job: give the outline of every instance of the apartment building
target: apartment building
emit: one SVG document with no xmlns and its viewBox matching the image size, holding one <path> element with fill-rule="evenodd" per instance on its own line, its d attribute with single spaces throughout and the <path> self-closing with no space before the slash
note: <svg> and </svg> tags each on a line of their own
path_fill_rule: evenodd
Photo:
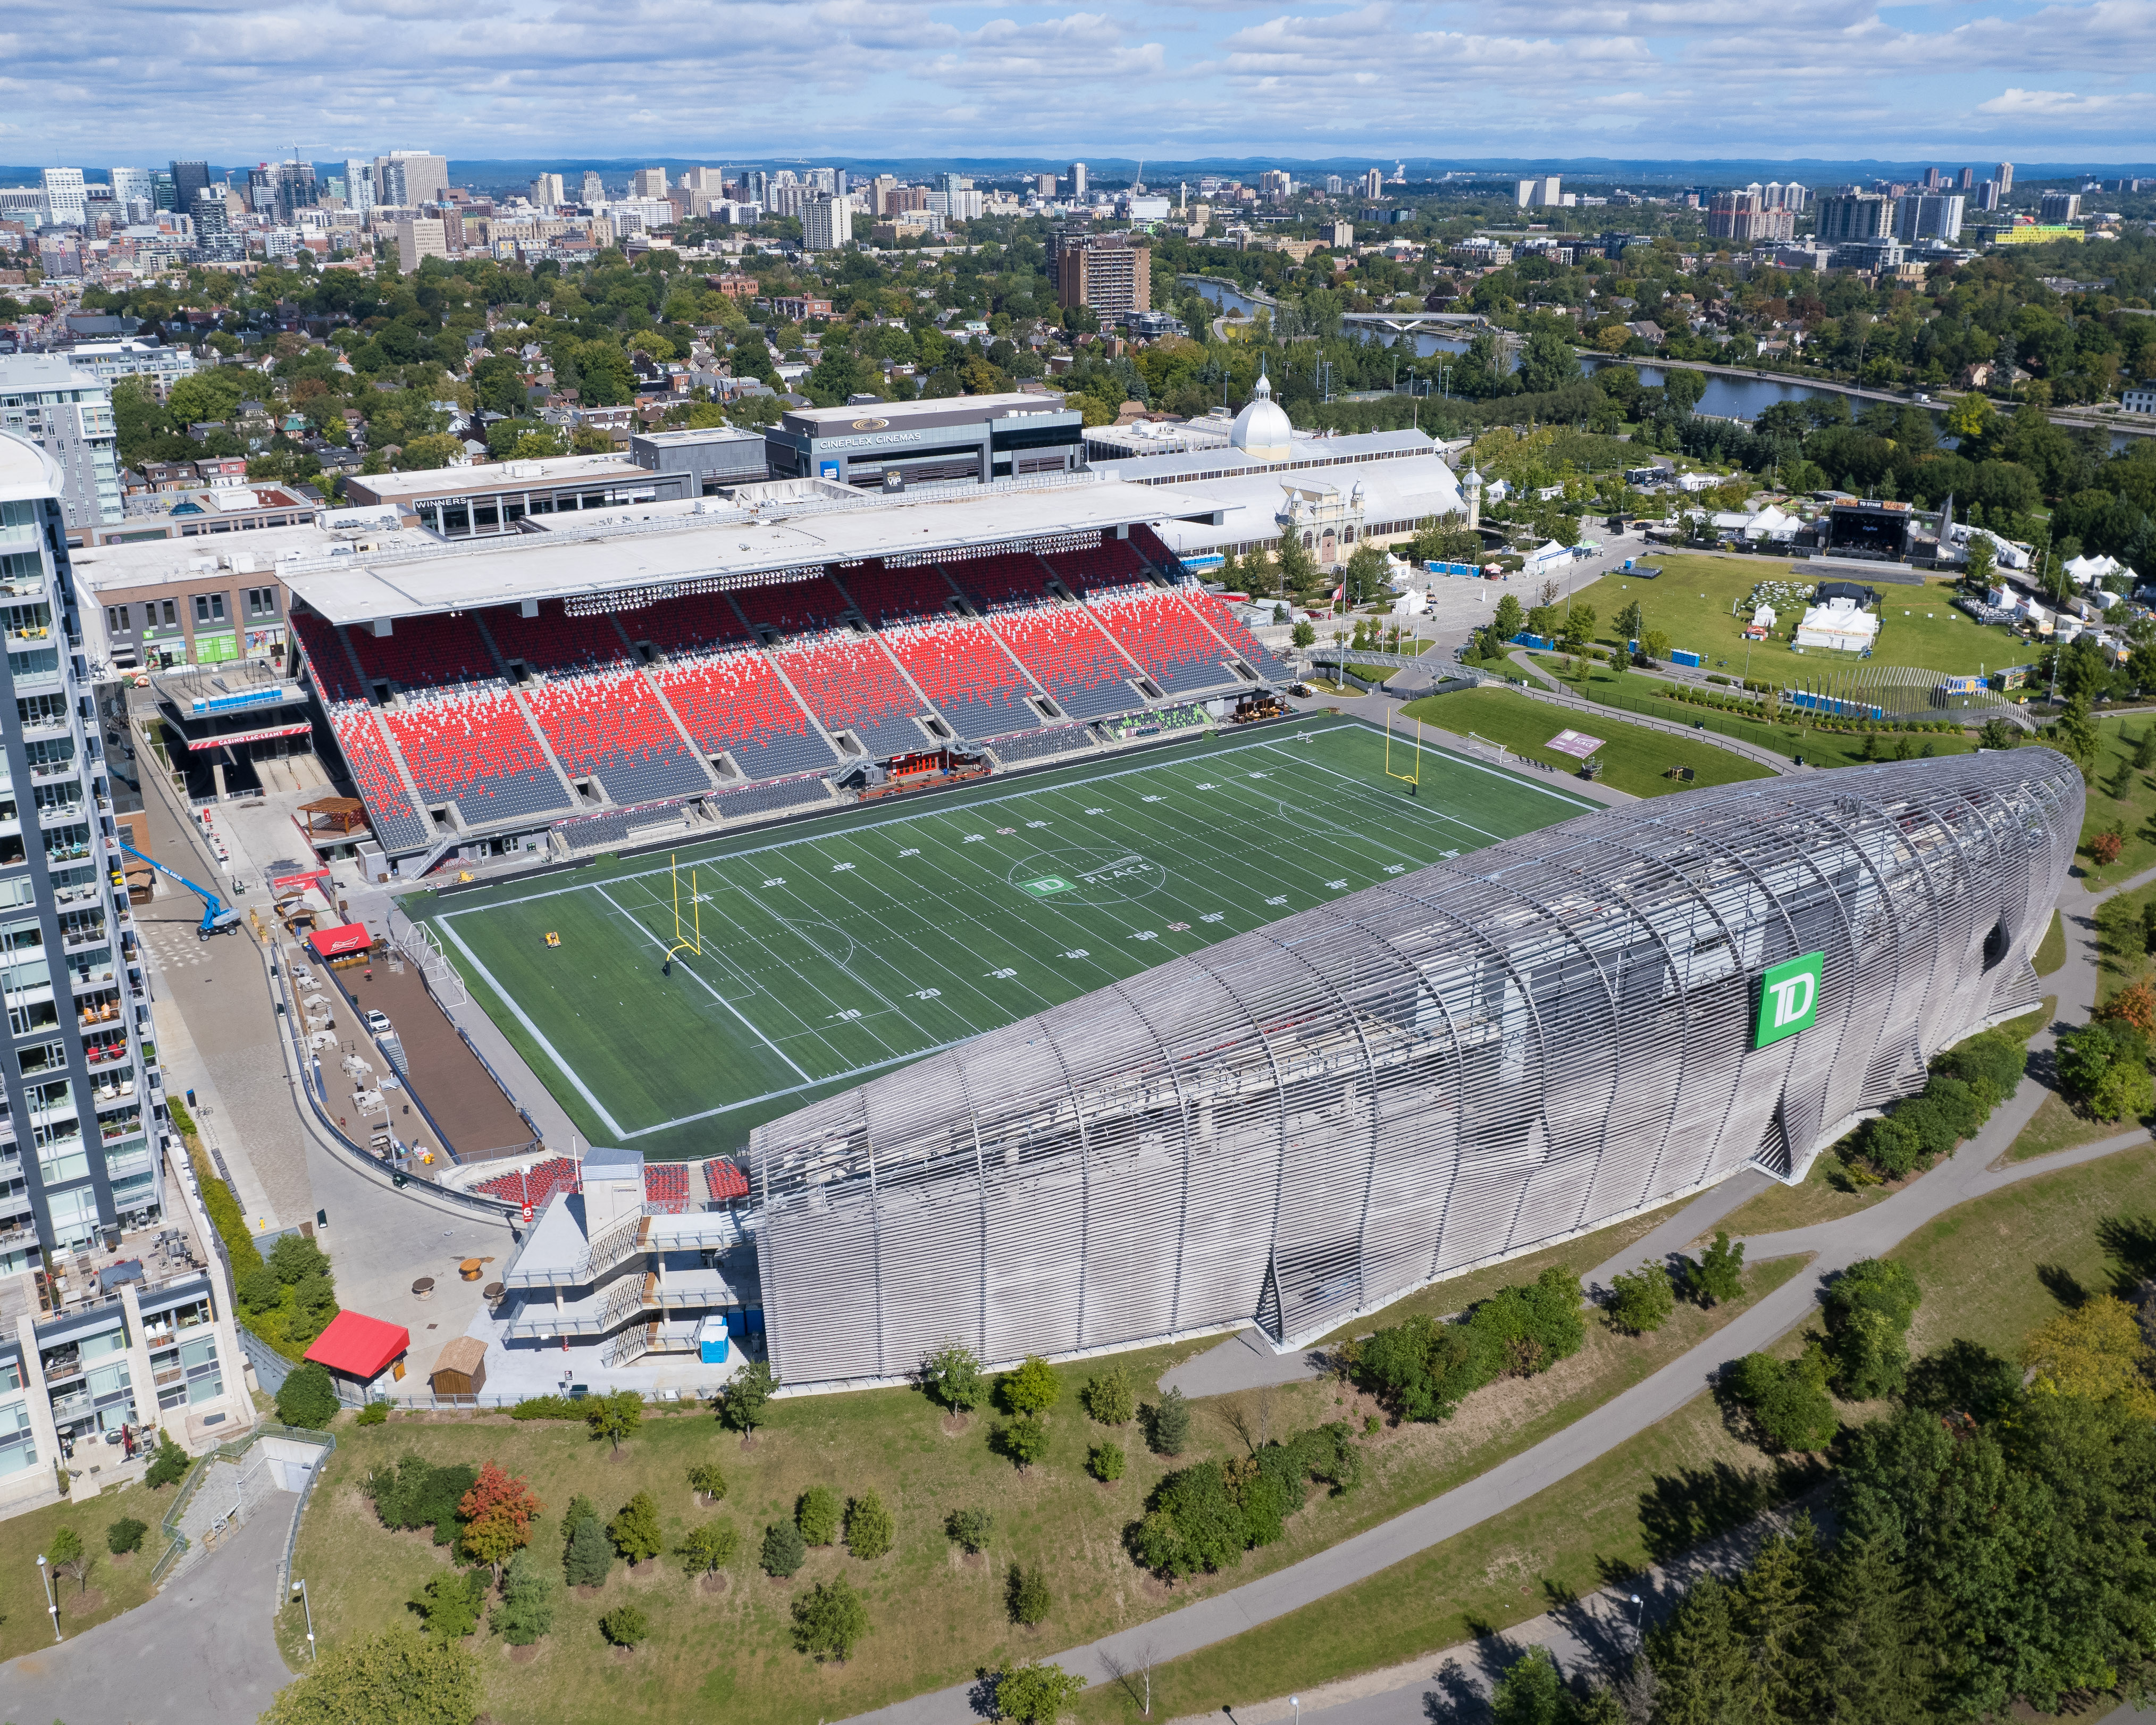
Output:
<svg viewBox="0 0 2156 1725">
<path fill-rule="evenodd" d="M 403 218 L 395 223 L 395 240 L 400 273 L 408 275 L 416 273 L 425 258 L 448 259 L 449 253 L 445 222 L 438 218 Z"/>
<path fill-rule="evenodd" d="M 61 498 L 69 535 L 78 543 L 85 531 L 121 520 L 122 505 L 109 385 L 62 356 L 18 354 L 0 357 L 0 432 L 17 436 L 52 456 L 62 476 Z"/>
<path fill-rule="evenodd" d="M 812 253 L 837 250 L 852 240 L 850 200 L 842 196 L 823 195 L 812 198 L 803 203 L 800 213 L 803 234 L 803 249 Z"/>
<path fill-rule="evenodd" d="M 1150 249 L 1135 243 L 1129 234 L 1066 230 L 1057 235 L 1053 259 L 1059 305 L 1066 309 L 1085 305 L 1095 311 L 1104 325 L 1150 309 Z"/>
</svg>

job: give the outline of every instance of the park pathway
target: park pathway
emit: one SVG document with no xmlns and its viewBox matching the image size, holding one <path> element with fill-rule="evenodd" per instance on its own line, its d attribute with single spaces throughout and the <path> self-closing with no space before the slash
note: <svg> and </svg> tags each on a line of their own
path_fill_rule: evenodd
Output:
<svg viewBox="0 0 2156 1725">
<path fill-rule="evenodd" d="M 1623 1445 L 1700 1394 L 1729 1361 L 1766 1348 L 1810 1317 L 1826 1281 L 1851 1263 L 1884 1253 L 1951 1209 L 2035 1177 L 2083 1164 L 2150 1141 L 2147 1132 L 2138 1129 L 2035 1160 L 2007 1163 L 2003 1158 L 2047 1093 L 2033 1078 L 1995 1111 L 1984 1128 L 1929 1173 L 1870 1209 L 1833 1222 L 1747 1239 L 1748 1262 L 1804 1253 L 1815 1255 L 1808 1271 L 1776 1290 L 1701 1343 L 1584 1418 L 1453 1491 L 1277 1572 L 1055 1656 L 1054 1662 L 1096 1683 L 1111 1680 L 1147 1650 L 1156 1664 L 1204 1648 L 1358 1583 L 1513 1507 Z M 2066 960 L 2045 983 L 2059 999 L 2053 1021 L 2029 1040 L 2032 1054 L 2048 1051 L 2060 1027 L 2084 1023 L 2094 1007 L 2097 978 L 2092 913 L 2103 899 L 2156 881 L 2155 868 L 2093 895 L 2074 875 L 2059 897 L 2066 939 Z M 916 1697 L 862 1717 L 887 1725 L 960 1725 L 976 1717 L 969 1685 Z M 1618 1267 L 1637 1261 L 1658 1242 L 1652 1235 L 1612 1261 Z"/>
</svg>

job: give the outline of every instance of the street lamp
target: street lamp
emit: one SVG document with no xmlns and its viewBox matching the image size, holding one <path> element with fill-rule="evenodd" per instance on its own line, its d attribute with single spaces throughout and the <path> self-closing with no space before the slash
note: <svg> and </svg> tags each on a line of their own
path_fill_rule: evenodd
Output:
<svg viewBox="0 0 2156 1725">
<path fill-rule="evenodd" d="M 1292 1717 L 1296 1725 L 1299 1725 L 1299 1696 L 1290 1697 L 1291 1707 L 1293 1711 Z"/>
<path fill-rule="evenodd" d="M 307 1627 L 306 1633 L 311 1660 L 316 1658 L 316 1637 L 312 1629 L 311 1604 L 304 1579 L 294 1580 L 291 1585 L 292 1592 L 298 1594 L 302 1599 Z"/>
<path fill-rule="evenodd" d="M 1635 1636 L 1640 1633 L 1643 1615 L 1643 1603 L 1640 1596 L 1635 1594 L 1630 1596 L 1630 1603 L 1635 1607 Z"/>
<path fill-rule="evenodd" d="M 40 1572 L 41 1589 L 49 1599 L 48 1609 L 52 1619 L 56 1644 L 63 1639 L 58 1621 L 59 1615 L 53 1578 L 47 1567 L 47 1557 L 42 1553 L 37 1555 L 36 1562 Z"/>
</svg>

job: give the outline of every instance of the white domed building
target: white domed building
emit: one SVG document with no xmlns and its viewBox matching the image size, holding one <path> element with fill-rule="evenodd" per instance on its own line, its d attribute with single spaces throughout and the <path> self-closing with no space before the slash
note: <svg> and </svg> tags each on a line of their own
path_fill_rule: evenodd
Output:
<svg viewBox="0 0 2156 1725">
<path fill-rule="evenodd" d="M 1285 461 L 1292 458 L 1295 434 L 1287 413 L 1273 400 L 1271 387 L 1261 363 L 1260 375 L 1255 383 L 1251 399 L 1235 418 L 1229 436 L 1229 446 L 1259 461 Z"/>
</svg>

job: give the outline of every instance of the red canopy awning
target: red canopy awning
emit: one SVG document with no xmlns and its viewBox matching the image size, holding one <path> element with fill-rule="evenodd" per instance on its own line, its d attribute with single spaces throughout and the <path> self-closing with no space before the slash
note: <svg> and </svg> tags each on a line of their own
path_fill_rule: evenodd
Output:
<svg viewBox="0 0 2156 1725">
<path fill-rule="evenodd" d="M 369 1383 L 409 1349 L 409 1332 L 406 1327 L 346 1310 L 340 1312 L 304 1353 L 305 1360 L 322 1363 L 331 1371 Z"/>
<path fill-rule="evenodd" d="M 316 932 L 308 936 L 308 942 L 320 956 L 327 958 L 362 950 L 372 944 L 372 937 L 363 923 L 352 923 Z"/>
</svg>

